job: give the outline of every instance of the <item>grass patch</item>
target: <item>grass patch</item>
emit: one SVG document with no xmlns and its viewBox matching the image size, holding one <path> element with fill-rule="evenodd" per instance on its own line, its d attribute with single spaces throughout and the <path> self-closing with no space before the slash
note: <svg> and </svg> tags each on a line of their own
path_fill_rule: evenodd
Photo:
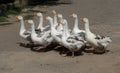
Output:
<svg viewBox="0 0 120 73">
<path fill-rule="evenodd" d="M 5 16 L 6 17 L 11 14 L 16 15 L 21 13 L 22 9 L 21 7 L 15 7 L 1 12 L 0 11 L 0 16 Z"/>
<path fill-rule="evenodd" d="M 0 16 L 0 22 L 4 22 L 8 21 L 6 17 L 2 16 Z"/>
<path fill-rule="evenodd" d="M 9 14 L 17 15 L 21 13 L 22 9 L 23 8 L 18 7 L 14 7 L 16 8 L 10 9 L 7 11 L 6 10 L 6 15 L 11 15 Z"/>
<path fill-rule="evenodd" d="M 22 9 L 22 7 L 15 7 L 10 9 L 9 9 L 5 11 L 1 11 L 0 14 L 0 22 L 7 22 L 8 15 L 12 15 L 10 14 L 15 15 L 17 15 L 21 13 Z M 0 23 L 0 25 L 1 25 L 1 24 Z"/>
</svg>

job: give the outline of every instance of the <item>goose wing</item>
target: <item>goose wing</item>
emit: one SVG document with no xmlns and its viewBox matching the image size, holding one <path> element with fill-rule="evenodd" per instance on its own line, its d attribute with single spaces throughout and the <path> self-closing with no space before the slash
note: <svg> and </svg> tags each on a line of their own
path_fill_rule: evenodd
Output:
<svg viewBox="0 0 120 73">
<path fill-rule="evenodd" d="M 46 42 L 46 45 L 51 43 L 53 40 L 53 39 L 50 32 L 46 32 L 42 37 L 44 41 L 45 44 Z"/>
<path fill-rule="evenodd" d="M 48 25 L 47 27 L 46 25 L 43 31 L 49 31 L 50 30 L 50 26 Z"/>
<path fill-rule="evenodd" d="M 62 35 L 58 34 L 60 35 L 56 35 L 57 37 L 62 38 Z"/>
<path fill-rule="evenodd" d="M 76 40 L 72 40 L 72 38 L 70 41 L 70 39 L 67 41 L 69 45 L 69 48 L 72 48 L 70 49 L 76 51 L 80 49 L 81 49 L 81 47 L 85 45 L 85 43 L 81 41 Z"/>
<path fill-rule="evenodd" d="M 99 39 L 97 40 L 101 39 L 104 39 L 105 37 L 104 36 L 96 35 L 95 39 Z"/>
<path fill-rule="evenodd" d="M 68 37 L 67 42 L 72 43 L 76 43 L 80 42 L 85 43 L 85 40 L 81 37 L 73 36 L 75 37 Z"/>
<path fill-rule="evenodd" d="M 105 37 L 101 39 L 97 42 L 100 44 L 105 47 L 111 42 L 113 41 L 109 38 L 111 37 Z"/>
</svg>

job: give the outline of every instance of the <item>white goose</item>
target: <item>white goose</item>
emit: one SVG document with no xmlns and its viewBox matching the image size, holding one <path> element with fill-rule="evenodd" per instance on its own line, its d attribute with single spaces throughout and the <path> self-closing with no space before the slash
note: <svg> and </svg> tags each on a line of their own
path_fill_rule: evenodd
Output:
<svg viewBox="0 0 120 73">
<path fill-rule="evenodd" d="M 38 16 L 39 22 L 38 26 L 36 30 L 38 31 L 45 32 L 49 30 L 50 30 L 50 26 L 49 25 L 45 26 L 43 26 L 43 14 L 39 12 L 34 14 L 37 16 Z"/>
<path fill-rule="evenodd" d="M 62 34 L 63 28 L 62 24 L 60 23 L 58 23 L 58 26 L 56 28 L 59 33 Z M 62 14 L 58 14 L 57 17 L 58 17 L 58 21 L 62 20 L 63 18 Z"/>
<path fill-rule="evenodd" d="M 26 30 L 23 17 L 21 16 L 16 16 L 16 17 L 20 22 L 21 26 L 20 27 L 20 32 L 19 33 L 20 37 L 21 37 L 26 40 L 30 42 L 31 43 L 32 43 L 31 36 L 31 32 Z"/>
<path fill-rule="evenodd" d="M 62 18 L 63 20 L 62 15 L 63 14 L 59 14 L 57 15 L 55 10 L 52 11 L 54 15 L 54 18 L 52 18 L 48 16 L 48 19 L 51 25 L 53 22 L 53 27 L 56 33 L 56 35 L 62 34 L 62 29 L 63 31 L 62 24 L 58 23 L 59 20 L 60 21 Z M 58 21 L 57 21 L 57 17 L 58 17 Z M 52 21 L 51 22 L 51 20 L 52 20 Z"/>
<path fill-rule="evenodd" d="M 50 22 L 51 28 L 51 34 L 54 39 L 54 42 L 58 42 L 56 43 L 61 44 L 61 40 L 62 32 L 61 28 L 58 26 L 62 25 L 57 22 L 60 20 L 62 19 L 62 14 L 58 14 L 57 16 L 57 14 L 55 10 L 53 10 L 52 13 L 54 14 L 54 18 L 52 18 L 48 16 L 46 19 Z M 58 17 L 58 21 L 57 21 L 57 17 Z"/>
<path fill-rule="evenodd" d="M 77 14 L 74 13 L 69 16 L 72 17 L 76 20 L 75 21 L 74 26 L 72 32 L 73 34 L 85 37 L 85 31 L 84 30 L 80 30 L 78 24 L 78 18 Z"/>
<path fill-rule="evenodd" d="M 51 26 L 51 36 L 53 37 L 54 41 L 55 42 L 59 44 L 61 44 L 61 37 L 62 35 L 55 29 L 53 21 L 53 18 L 52 18 L 48 16 L 47 18 L 46 16 L 46 20 L 48 20 Z"/>
<path fill-rule="evenodd" d="M 63 19 L 63 18 L 62 14 L 57 14 L 55 10 L 53 10 L 52 13 L 54 14 L 54 18 L 53 23 L 54 21 L 54 26 L 59 33 L 61 33 L 63 29 L 62 25 L 59 23 L 57 22 L 61 19 Z"/>
<path fill-rule="evenodd" d="M 89 44 L 92 44 L 90 45 L 94 48 L 94 52 L 97 53 L 102 53 L 106 52 L 106 48 L 109 43 L 113 41 L 109 38 L 111 37 L 105 37 L 93 34 L 90 30 L 89 27 L 89 20 L 86 18 L 81 18 L 82 21 L 85 22 L 85 28 L 86 40 L 87 40 Z"/>
<path fill-rule="evenodd" d="M 47 47 L 50 43 L 51 45 L 52 40 L 53 42 L 53 37 L 52 39 L 50 32 L 52 31 L 48 31 L 44 33 L 44 34 L 40 36 L 35 32 L 35 28 L 33 20 L 29 20 L 27 21 L 31 26 L 31 30 L 32 28 L 31 33 L 31 37 L 33 42 L 38 44 L 41 45 L 37 50 L 39 50 L 39 49 Z"/>
<path fill-rule="evenodd" d="M 68 23 L 66 22 L 68 21 L 64 19 L 64 20 L 59 21 L 62 23 L 63 27 L 62 41 L 62 45 L 68 49 L 72 52 L 72 57 L 74 57 L 74 52 L 80 50 L 85 44 L 84 39 L 82 37 L 81 40 L 76 39 L 73 35 L 67 35 L 68 31 L 68 27 L 67 29 L 66 27 Z"/>
<path fill-rule="evenodd" d="M 54 14 L 53 21 L 54 27 L 58 26 L 57 18 L 57 14 L 55 10 L 52 10 L 53 16 Z"/>
</svg>

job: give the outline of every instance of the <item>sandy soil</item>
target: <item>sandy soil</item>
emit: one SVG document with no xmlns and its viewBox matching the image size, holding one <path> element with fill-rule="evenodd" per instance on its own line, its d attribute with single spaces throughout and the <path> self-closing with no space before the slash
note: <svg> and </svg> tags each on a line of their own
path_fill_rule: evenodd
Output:
<svg viewBox="0 0 120 73">
<path fill-rule="evenodd" d="M 63 57 L 57 52 L 53 50 L 52 50 L 45 52 L 35 52 L 30 50 L 30 48 L 23 47 L 18 44 L 20 42 L 25 42 L 24 40 L 20 38 L 18 34 L 20 25 L 19 24 L 18 22 L 14 22 L 12 25 L 0 26 L 0 73 L 120 73 L 120 41 L 119 43 L 120 37 L 120 0 L 73 0 L 73 4 L 61 4 L 50 6 L 46 9 L 49 12 L 45 15 L 50 15 L 50 11 L 54 9 L 63 14 L 65 18 L 67 18 L 70 24 L 69 25 L 70 29 L 73 25 L 73 20 L 72 18 L 68 18 L 68 15 L 74 12 L 75 13 L 77 13 L 79 17 L 88 17 L 90 20 L 90 24 L 92 32 L 103 35 L 107 35 L 111 37 L 113 41 L 109 46 L 107 49 L 111 51 L 110 52 L 100 55 L 98 55 L 90 53 L 84 53 L 83 55 L 77 56 L 73 58 L 69 57 Z M 82 23 L 80 22 L 81 29 L 84 29 Z M 14 16 L 13 19 L 15 19 Z"/>
</svg>

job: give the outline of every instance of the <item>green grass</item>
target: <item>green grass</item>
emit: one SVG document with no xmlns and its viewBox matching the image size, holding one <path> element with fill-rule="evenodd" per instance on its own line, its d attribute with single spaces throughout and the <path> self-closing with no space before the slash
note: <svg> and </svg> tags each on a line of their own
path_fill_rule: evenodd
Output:
<svg viewBox="0 0 120 73">
<path fill-rule="evenodd" d="M 17 15 L 21 13 L 22 9 L 18 7 L 14 7 L 16 8 L 10 9 L 7 11 L 6 12 L 7 15 L 14 14 L 12 15 Z"/>
<path fill-rule="evenodd" d="M 16 7 L 5 11 L 2 11 L 0 14 L 0 16 L 5 16 L 6 17 L 8 15 L 12 14 L 16 15 L 21 13 L 22 9 L 21 7 Z"/>
<path fill-rule="evenodd" d="M 0 16 L 0 22 L 6 22 L 7 20 L 7 18 L 3 16 Z"/>
<path fill-rule="evenodd" d="M 21 13 L 22 9 L 21 7 L 14 7 L 14 8 L 4 11 L 0 12 L 0 22 L 7 22 L 8 15 L 12 15 L 10 14 L 14 15 L 17 15 Z"/>
</svg>

